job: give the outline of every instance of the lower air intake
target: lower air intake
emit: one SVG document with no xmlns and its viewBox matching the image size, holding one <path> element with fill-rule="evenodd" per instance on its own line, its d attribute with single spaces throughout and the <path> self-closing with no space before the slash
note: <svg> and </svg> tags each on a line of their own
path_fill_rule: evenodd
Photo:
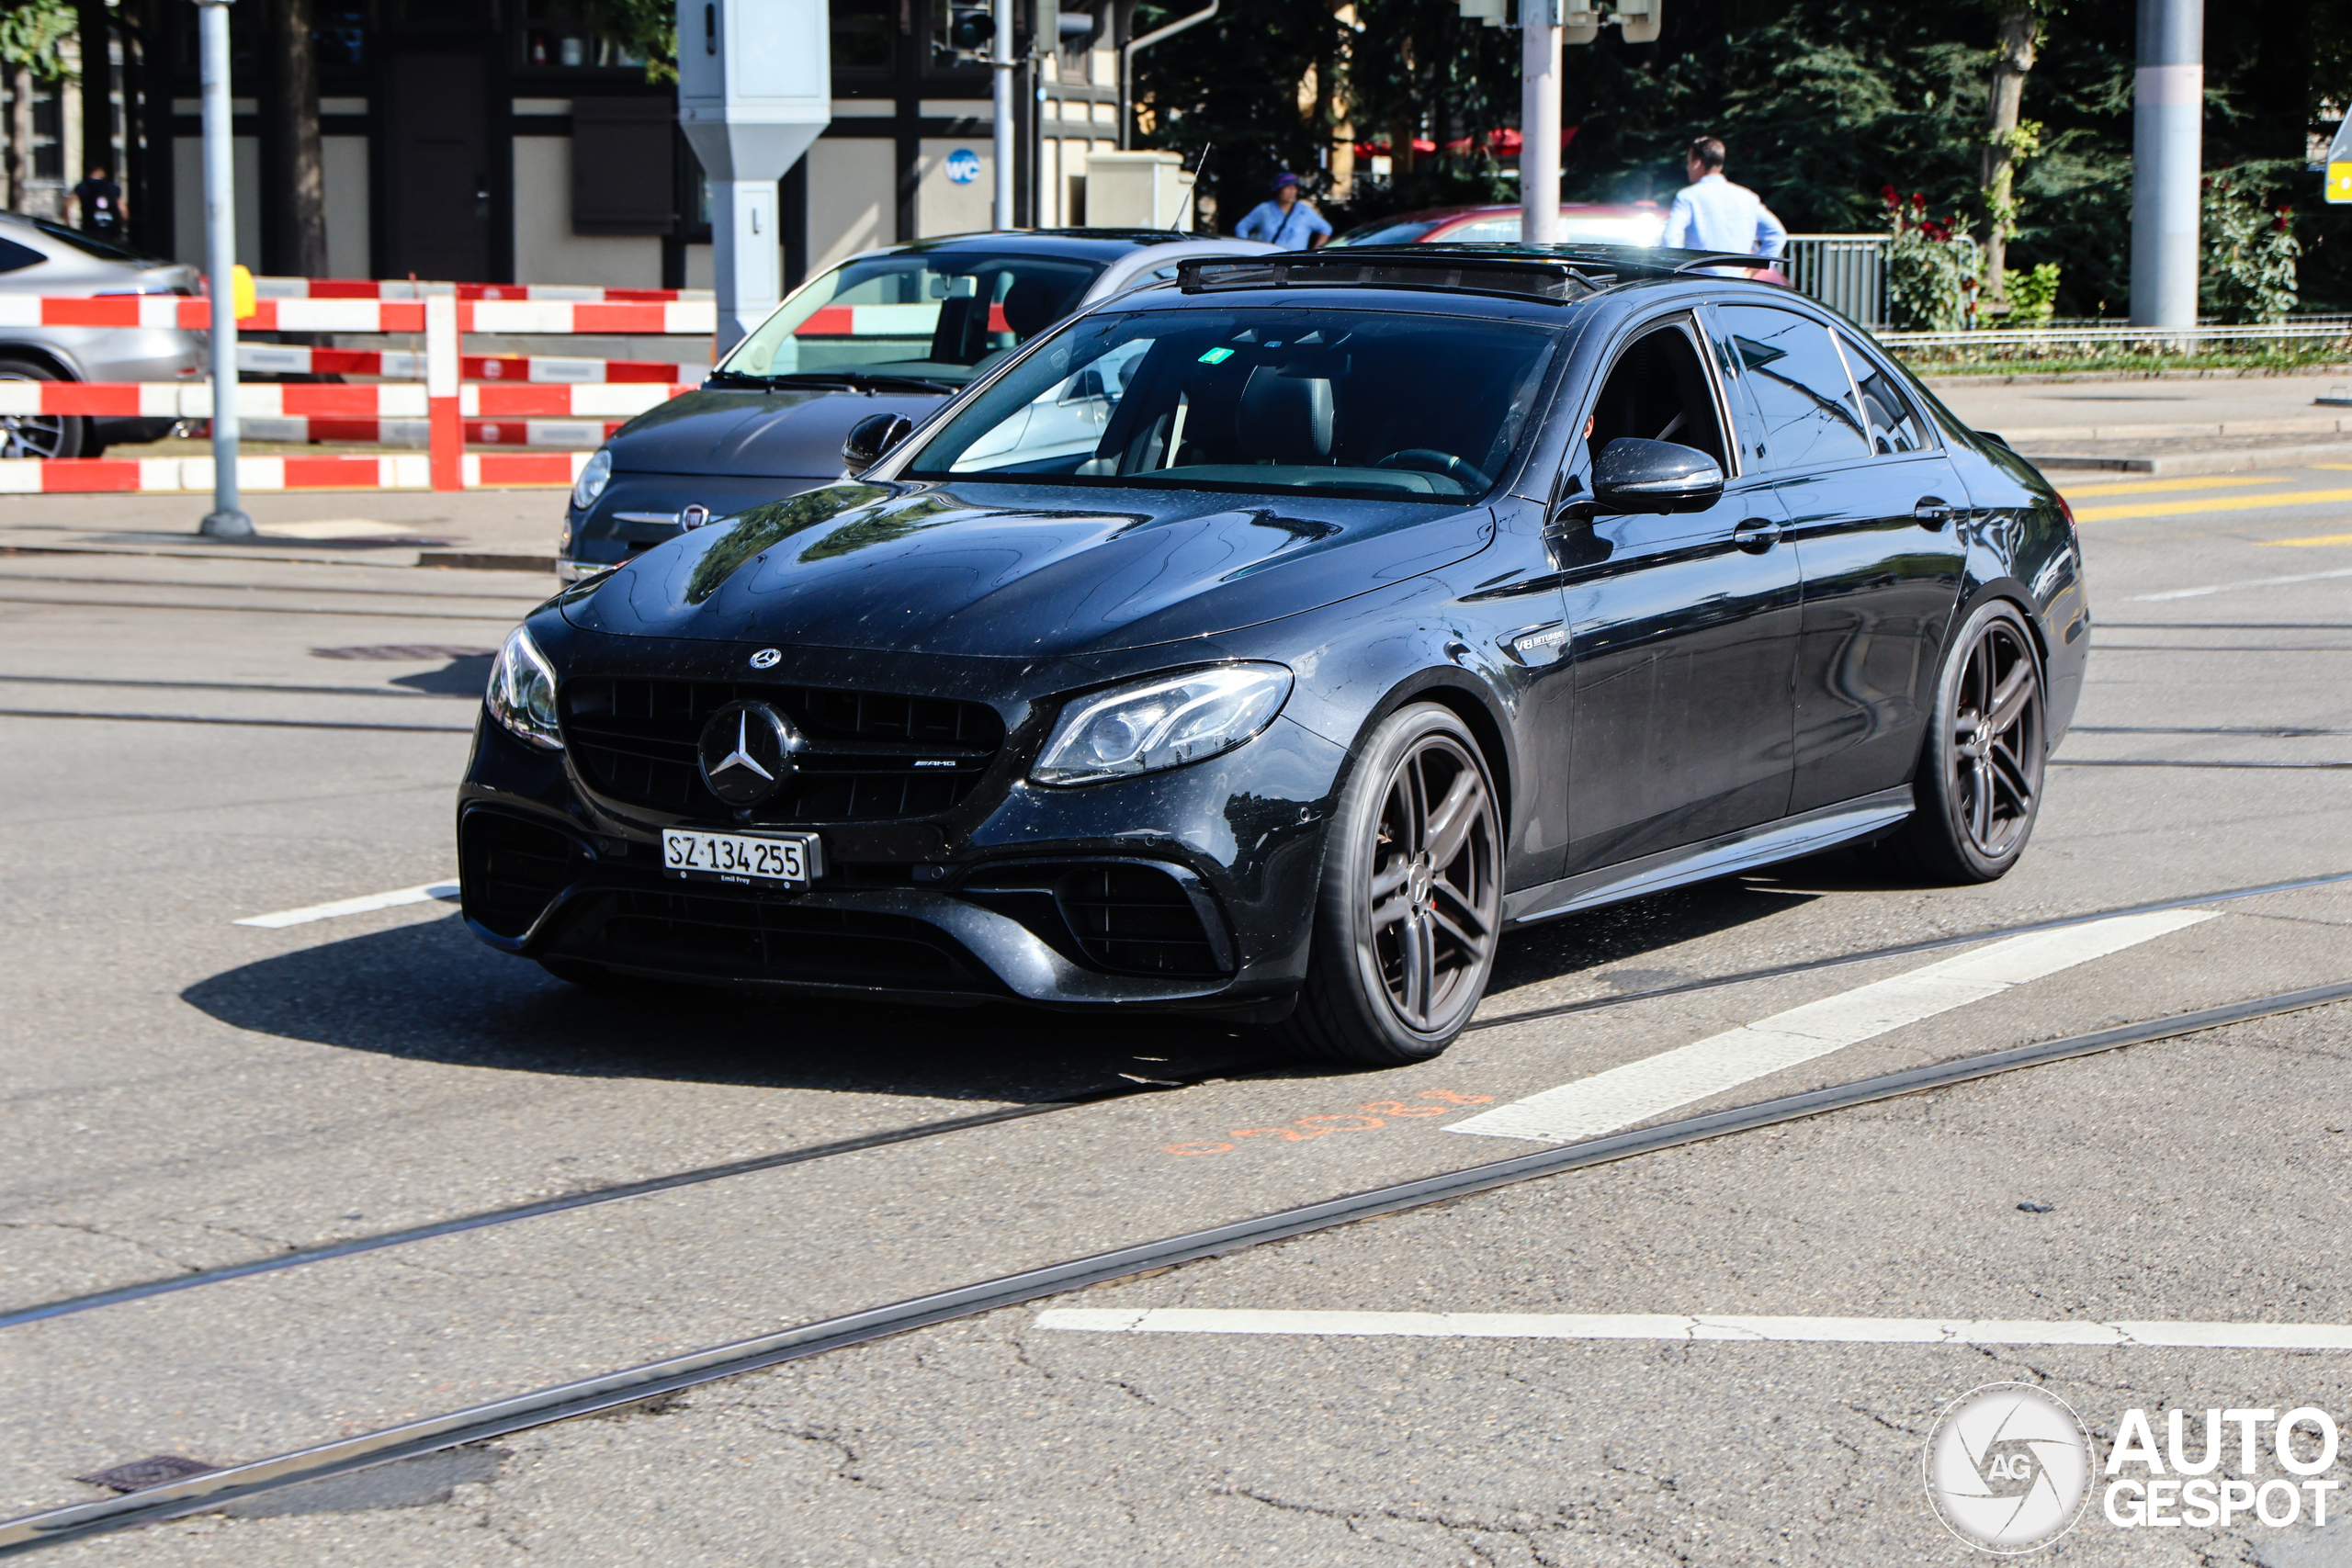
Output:
<svg viewBox="0 0 2352 1568">
<path fill-rule="evenodd" d="M 566 833 L 493 811 L 469 811 L 461 822 L 459 853 L 463 908 L 467 915 L 497 935 L 512 938 L 525 934 L 575 873 L 579 850 Z"/>
</svg>

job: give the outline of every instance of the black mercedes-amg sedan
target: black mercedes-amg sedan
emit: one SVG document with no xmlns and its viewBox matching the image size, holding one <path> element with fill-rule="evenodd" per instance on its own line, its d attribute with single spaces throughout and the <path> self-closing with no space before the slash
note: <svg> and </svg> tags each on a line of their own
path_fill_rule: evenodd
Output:
<svg viewBox="0 0 2352 1568">
<path fill-rule="evenodd" d="M 1433 1056 L 1472 1015 L 1507 928 L 1849 843 L 1932 881 L 1997 878 L 2020 856 L 2084 673 L 2088 620 L 2080 549 L 2064 502 L 1996 437 L 1971 431 L 1850 324 L 1788 291 L 1715 273 L 1733 259 L 1659 251 L 1434 245 L 1189 262 L 1173 283 L 1116 297 L 1030 342 L 912 430 L 886 412 L 850 435 L 852 478 L 698 528 L 559 594 L 512 633 L 497 660 L 458 807 L 464 915 L 481 939 L 584 985 L 650 976 L 931 999 L 1194 1012 L 1274 1026 L 1300 1051 L 1371 1065 Z"/>
</svg>

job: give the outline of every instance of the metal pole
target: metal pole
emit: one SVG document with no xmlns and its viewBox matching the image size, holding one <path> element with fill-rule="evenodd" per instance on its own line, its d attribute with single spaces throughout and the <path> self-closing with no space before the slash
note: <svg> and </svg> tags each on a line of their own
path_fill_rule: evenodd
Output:
<svg viewBox="0 0 2352 1568">
<path fill-rule="evenodd" d="M 1560 194 L 1562 31 L 1561 0 L 1521 0 L 1522 33 L 1522 100 L 1520 163 L 1522 200 L 1522 242 L 1531 244 L 1550 244 L 1557 238 Z"/>
<path fill-rule="evenodd" d="M 2139 0 L 2135 82 L 2131 291 L 2131 318 L 2133 325 L 2189 329 L 2197 324 L 2201 142 L 2203 0 Z"/>
<path fill-rule="evenodd" d="M 229 0 L 196 0 L 199 14 L 202 125 L 213 402 L 211 423 L 216 476 L 214 510 L 201 523 L 200 533 L 212 537 L 249 539 L 256 533 L 251 518 L 241 507 L 238 485 L 237 341 L 234 293 L 235 242 Z"/>
<path fill-rule="evenodd" d="M 1133 126 L 1133 65 L 1135 54 L 1216 16 L 1220 0 L 1209 0 L 1209 4 L 1200 10 L 1151 32 L 1132 39 L 1120 49 L 1118 146 L 1122 151 L 1131 148 Z"/>
<path fill-rule="evenodd" d="M 993 86 L 993 194 L 990 226 L 999 231 L 1015 228 L 1014 196 L 1014 60 L 1013 55 L 1014 0 L 994 0 L 990 63 Z"/>
</svg>

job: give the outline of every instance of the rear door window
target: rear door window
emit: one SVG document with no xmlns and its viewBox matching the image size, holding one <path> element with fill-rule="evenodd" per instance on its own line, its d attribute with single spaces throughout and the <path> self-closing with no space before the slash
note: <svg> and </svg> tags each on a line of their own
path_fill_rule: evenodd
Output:
<svg viewBox="0 0 2352 1568">
<path fill-rule="evenodd" d="M 1872 450 L 1882 456 L 1927 450 L 1934 444 L 1927 434 L 1925 423 L 1891 375 L 1876 365 L 1863 349 L 1849 337 L 1840 333 L 1840 345 L 1856 382 Z"/>
<path fill-rule="evenodd" d="M 1737 367 L 1764 423 L 1765 463 L 1772 468 L 1799 468 L 1866 457 L 1872 449 L 1854 383 L 1828 330 L 1804 316 L 1769 307 L 1734 304 L 1715 308 L 1725 334 L 1727 355 Z"/>
</svg>

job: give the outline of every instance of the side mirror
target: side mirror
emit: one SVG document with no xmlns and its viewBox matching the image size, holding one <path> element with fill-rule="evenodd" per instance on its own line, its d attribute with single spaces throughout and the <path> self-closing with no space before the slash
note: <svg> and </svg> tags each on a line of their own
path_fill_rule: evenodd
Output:
<svg viewBox="0 0 2352 1568">
<path fill-rule="evenodd" d="M 1668 513 L 1703 510 L 1720 498 L 1725 481 L 1717 462 L 1700 451 L 1673 443 L 1629 437 L 1612 440 L 1602 452 L 1594 468 L 1594 496 L 1602 507 L 1621 513 Z"/>
<path fill-rule="evenodd" d="M 851 472 L 858 472 L 871 467 L 911 433 L 911 422 L 902 415 L 882 413 L 873 415 L 858 423 L 844 440 L 842 449 L 842 459 Z"/>
</svg>

